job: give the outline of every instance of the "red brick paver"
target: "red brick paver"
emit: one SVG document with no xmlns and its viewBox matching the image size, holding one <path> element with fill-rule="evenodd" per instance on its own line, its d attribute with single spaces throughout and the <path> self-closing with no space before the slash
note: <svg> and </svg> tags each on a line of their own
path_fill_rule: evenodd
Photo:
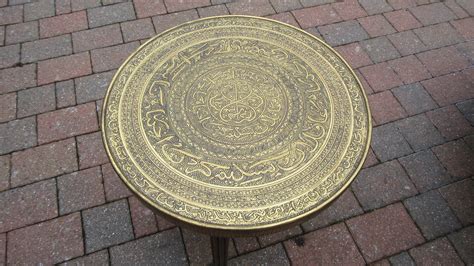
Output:
<svg viewBox="0 0 474 266">
<path fill-rule="evenodd" d="M 93 29 L 82 31 L 72 33 L 72 39 L 74 48 L 74 52 L 76 53 L 88 50 L 100 48 L 122 43 L 122 36 L 119 24 L 111 25 Z"/>
<path fill-rule="evenodd" d="M 80 105 L 43 114 L 38 116 L 38 138 L 40 143 L 44 143 L 69 137 L 86 133 L 92 132 L 98 129 L 98 126 L 95 103 L 89 103 L 87 104 Z"/>
<path fill-rule="evenodd" d="M 343 20 L 349 20 L 367 16 L 367 14 L 363 8 L 360 5 L 357 0 L 347 0 L 343 2 L 337 2 L 333 4 L 333 7 Z"/>
<path fill-rule="evenodd" d="M 148 208 L 141 203 L 140 200 L 135 197 L 130 197 L 129 199 L 130 211 L 133 225 L 134 229 L 135 237 L 143 237 L 141 236 L 152 234 L 158 231 L 157 223 L 155 217 L 154 213 Z"/>
<path fill-rule="evenodd" d="M 94 73 L 106 71 L 118 68 L 125 61 L 128 56 L 136 50 L 139 46 L 139 42 L 133 42 L 129 43 L 115 46 L 98 49 L 91 51 L 91 57 L 93 69 Z"/>
<path fill-rule="evenodd" d="M 396 30 L 400 32 L 416 28 L 421 27 L 421 25 L 413 16 L 409 11 L 405 10 L 398 10 L 389 13 L 385 13 L 385 15 L 389 22 L 394 26 Z"/>
<path fill-rule="evenodd" d="M 428 51 L 420 54 L 418 56 L 423 63 L 428 69 L 433 76 L 438 76 L 450 73 L 461 70 L 467 67 L 469 64 L 467 60 L 458 50 L 453 47 L 448 47 L 435 50 Z"/>
<path fill-rule="evenodd" d="M 115 172 L 107 157 L 101 140 L 100 123 L 101 108 L 106 90 L 117 69 L 129 55 L 147 40 L 172 27 L 195 19 L 228 14 L 262 16 L 302 28 L 335 48 L 354 70 L 367 94 L 373 119 L 372 144 L 362 170 L 349 188 L 334 202 L 303 223 L 281 232 L 256 237 L 232 239 L 229 250 L 230 264 L 249 265 L 258 264 L 281 265 L 356 264 L 397 265 L 474 264 L 473 240 L 474 110 L 474 0 L 233 0 L 128 0 L 0 0 L 0 207 L 0 264 L 118 265 L 122 264 L 207 264 L 211 262 L 209 239 L 204 235 L 179 228 L 172 222 L 150 211 L 127 187 Z"/>
<path fill-rule="evenodd" d="M 8 233 L 8 249 L 7 260 L 9 264 L 34 264 L 38 263 L 45 264 L 51 264 L 61 262 L 68 259 L 82 255 L 84 253 L 83 246 L 83 242 L 81 226 L 81 218 L 79 213 L 75 213 L 70 215 L 65 216 L 39 224 L 13 231 Z"/>
<path fill-rule="evenodd" d="M 359 69 L 364 76 L 371 87 L 375 92 L 383 91 L 397 86 L 402 85 L 402 82 L 395 72 L 390 67 L 387 63 L 381 63 L 369 66 Z"/>
<path fill-rule="evenodd" d="M 55 58 L 50 60 L 42 61 L 38 64 L 38 84 L 40 85 L 82 76 L 92 73 L 89 53 L 85 52 L 84 53 L 76 54 L 68 56 Z"/>
<path fill-rule="evenodd" d="M 111 201 L 122 198 L 132 195 L 131 191 L 124 184 L 116 173 L 111 164 L 111 163 L 102 165 L 102 170 L 104 182 L 105 193 L 107 201 Z"/>
<path fill-rule="evenodd" d="M 395 30 L 389 22 L 381 15 L 376 15 L 368 17 L 360 18 L 359 21 L 361 24 L 371 37 L 376 37 L 385 35 L 390 34 L 395 32 Z"/>
<path fill-rule="evenodd" d="M 459 33 L 467 40 L 473 40 L 474 38 L 474 18 L 470 17 L 471 18 L 464 18 L 466 19 L 452 21 L 453 26 L 454 26 Z"/>
<path fill-rule="evenodd" d="M 293 15 L 289 12 L 284 12 L 286 13 L 273 14 L 275 15 L 268 16 L 268 18 L 276 20 L 282 22 L 286 23 L 299 28 L 300 26 Z M 203 16 L 200 12 L 200 16 L 203 17 Z"/>
<path fill-rule="evenodd" d="M 163 0 L 134 0 L 135 11 L 137 14 L 138 18 L 142 18 L 160 14 L 162 14 L 166 13 L 166 9 L 164 5 Z"/>
<path fill-rule="evenodd" d="M 9 92 L 17 91 L 25 88 L 35 86 L 36 84 L 36 64 L 29 64 L 20 67 L 16 67 L 0 70 L 0 92 L 1 94 Z"/>
<path fill-rule="evenodd" d="M 289 257 L 292 263 L 296 265 L 312 265 L 316 264 L 325 265 L 332 264 L 341 265 L 345 265 L 349 264 L 354 265 L 364 265 L 364 260 L 358 250 L 349 232 L 344 224 L 340 223 L 305 235 L 299 240 L 305 244 L 298 245 L 298 240 L 290 240 L 285 242 Z"/>
<path fill-rule="evenodd" d="M 198 0 L 184 1 L 164 0 L 164 2 L 167 8 L 168 12 L 173 12 L 191 9 L 204 6 L 210 5 L 210 0 Z"/>
<path fill-rule="evenodd" d="M 337 47 L 336 49 L 350 65 L 350 66 L 354 68 L 358 68 L 364 66 L 370 65 L 373 63 L 372 62 L 368 55 L 358 43 L 353 43 L 346 45 Z"/>
<path fill-rule="evenodd" d="M 405 84 L 410 84 L 419 81 L 431 78 L 431 76 L 426 69 L 422 63 L 414 56 L 409 56 L 396 59 L 388 62 L 391 67 L 399 76 Z"/>
<path fill-rule="evenodd" d="M 404 208 L 402 204 L 395 204 L 352 219 L 347 221 L 348 226 L 353 235 L 356 242 L 360 248 L 363 255 L 368 262 L 372 262 L 382 258 L 385 256 L 394 254 L 411 247 L 415 246 L 424 242 L 423 238 L 419 231 Z M 390 227 L 390 231 L 385 229 Z"/>
<path fill-rule="evenodd" d="M 260 246 L 256 237 L 249 237 L 245 238 L 234 238 L 235 247 L 236 247 L 238 253 L 240 254 L 244 254 L 249 252 L 254 251 L 260 248 Z"/>
<path fill-rule="evenodd" d="M 469 76 L 463 73 L 459 72 L 454 73 L 442 76 L 421 82 L 425 88 L 430 94 L 433 98 L 440 106 L 444 106 L 455 103 L 472 98 L 474 98 L 474 90 L 471 89 L 474 83 L 474 80 L 469 80 Z"/>
<path fill-rule="evenodd" d="M 88 27 L 86 12 L 84 11 L 81 11 L 49 18 L 41 19 L 39 23 L 40 34 L 41 38 L 50 37 L 78 31 L 87 29 Z"/>
<path fill-rule="evenodd" d="M 19 228 L 56 217 L 58 215 L 57 206 L 56 183 L 54 179 L 53 179 L 14 189 L 3 192 L 0 195 L 0 202 L 2 206 L 0 210 L 0 232 L 4 232 Z M 23 215 L 28 212 L 28 215 Z"/>
<path fill-rule="evenodd" d="M 103 204 L 105 200 L 102 178 L 100 170 L 100 167 L 94 167 L 67 175 L 61 176 L 57 178 L 58 186 L 59 210 L 61 214 L 64 214 Z M 86 199 L 83 195 L 87 195 Z"/>
<path fill-rule="evenodd" d="M 322 211 L 317 215 L 313 218 L 302 224 L 302 227 L 306 232 L 321 228 L 334 223 L 363 213 L 363 211 L 354 195 L 351 190 L 347 190 L 330 206 Z"/>
<path fill-rule="evenodd" d="M 13 187 L 52 177 L 77 170 L 77 157 L 76 144 L 74 139 L 69 139 L 44 145 L 18 152 L 13 153 L 11 161 L 12 165 L 11 179 L 11 183 Z"/>
<path fill-rule="evenodd" d="M 382 124 L 396 120 L 401 118 L 406 117 L 406 113 L 404 110 L 390 91 L 381 92 L 376 94 L 369 95 L 368 99 L 372 109 L 372 116 L 376 124 Z"/>
<path fill-rule="evenodd" d="M 304 29 L 317 26 L 329 24 L 337 22 L 341 20 L 340 18 L 333 8 L 329 5 L 323 5 L 325 6 L 320 6 L 294 11 L 293 12 L 298 22 L 301 26 Z"/>
</svg>

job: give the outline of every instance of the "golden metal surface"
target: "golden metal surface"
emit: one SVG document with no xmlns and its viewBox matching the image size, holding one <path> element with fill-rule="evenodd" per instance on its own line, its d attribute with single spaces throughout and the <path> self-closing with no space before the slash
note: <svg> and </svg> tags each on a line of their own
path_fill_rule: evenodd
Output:
<svg viewBox="0 0 474 266">
<path fill-rule="evenodd" d="M 339 195 L 348 186 L 363 164 L 369 146 L 371 131 L 370 115 L 365 94 L 353 71 L 336 52 L 320 40 L 294 27 L 272 20 L 247 16 L 223 16 L 202 19 L 183 24 L 161 34 L 140 47 L 123 65 L 116 74 L 108 90 L 104 103 L 102 122 L 103 137 L 107 152 L 119 176 L 144 201 L 161 212 L 184 224 L 223 235 L 252 234 L 267 230 L 274 230 L 296 222 L 322 208 Z"/>
</svg>

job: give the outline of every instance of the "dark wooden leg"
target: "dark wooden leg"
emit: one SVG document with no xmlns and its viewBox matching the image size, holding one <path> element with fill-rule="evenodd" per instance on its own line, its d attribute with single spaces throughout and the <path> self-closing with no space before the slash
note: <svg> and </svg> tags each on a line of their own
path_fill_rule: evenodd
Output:
<svg viewBox="0 0 474 266">
<path fill-rule="evenodd" d="M 226 266 L 227 264 L 228 250 L 229 242 L 229 238 L 223 237 L 217 237 L 211 236 L 211 241 L 214 265 L 222 266 Z"/>
</svg>

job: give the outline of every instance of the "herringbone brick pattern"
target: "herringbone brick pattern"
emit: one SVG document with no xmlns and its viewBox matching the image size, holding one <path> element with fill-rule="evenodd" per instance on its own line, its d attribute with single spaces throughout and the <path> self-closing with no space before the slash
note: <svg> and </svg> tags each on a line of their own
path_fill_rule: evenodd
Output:
<svg viewBox="0 0 474 266">
<path fill-rule="evenodd" d="M 104 0 L 0 0 L 0 264 L 63 264 L 75 265 L 186 264 L 200 265 L 211 263 L 210 242 L 207 236 L 181 229 L 145 208 L 122 184 L 109 163 L 100 138 L 100 109 L 106 88 L 117 68 L 145 40 L 175 25 L 202 17 L 229 14 L 242 14 L 268 17 L 299 27 L 323 39 L 338 50 L 356 71 L 368 95 L 374 122 L 372 147 L 363 169 L 349 190 L 328 208 L 309 221 L 283 232 L 258 238 L 232 239 L 230 247 L 231 264 L 307 265 L 322 264 L 396 264 L 453 265 L 474 264 L 474 0 Z"/>
</svg>

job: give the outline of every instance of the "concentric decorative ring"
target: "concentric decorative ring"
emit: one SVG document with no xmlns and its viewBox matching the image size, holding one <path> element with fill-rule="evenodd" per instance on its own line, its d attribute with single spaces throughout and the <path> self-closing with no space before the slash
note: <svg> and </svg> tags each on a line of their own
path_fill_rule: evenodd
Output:
<svg viewBox="0 0 474 266">
<path fill-rule="evenodd" d="M 340 194 L 348 186 L 359 170 L 365 158 L 370 140 L 371 126 L 369 110 L 363 90 L 352 70 L 336 52 L 317 38 L 289 25 L 267 19 L 245 16 L 224 16 L 202 19 L 180 25 L 159 35 L 140 47 L 116 73 L 105 98 L 102 123 L 104 142 L 109 156 L 118 174 L 129 187 L 154 208 L 182 223 L 226 235 L 247 234 L 280 227 L 297 221 L 321 208 Z"/>
</svg>

